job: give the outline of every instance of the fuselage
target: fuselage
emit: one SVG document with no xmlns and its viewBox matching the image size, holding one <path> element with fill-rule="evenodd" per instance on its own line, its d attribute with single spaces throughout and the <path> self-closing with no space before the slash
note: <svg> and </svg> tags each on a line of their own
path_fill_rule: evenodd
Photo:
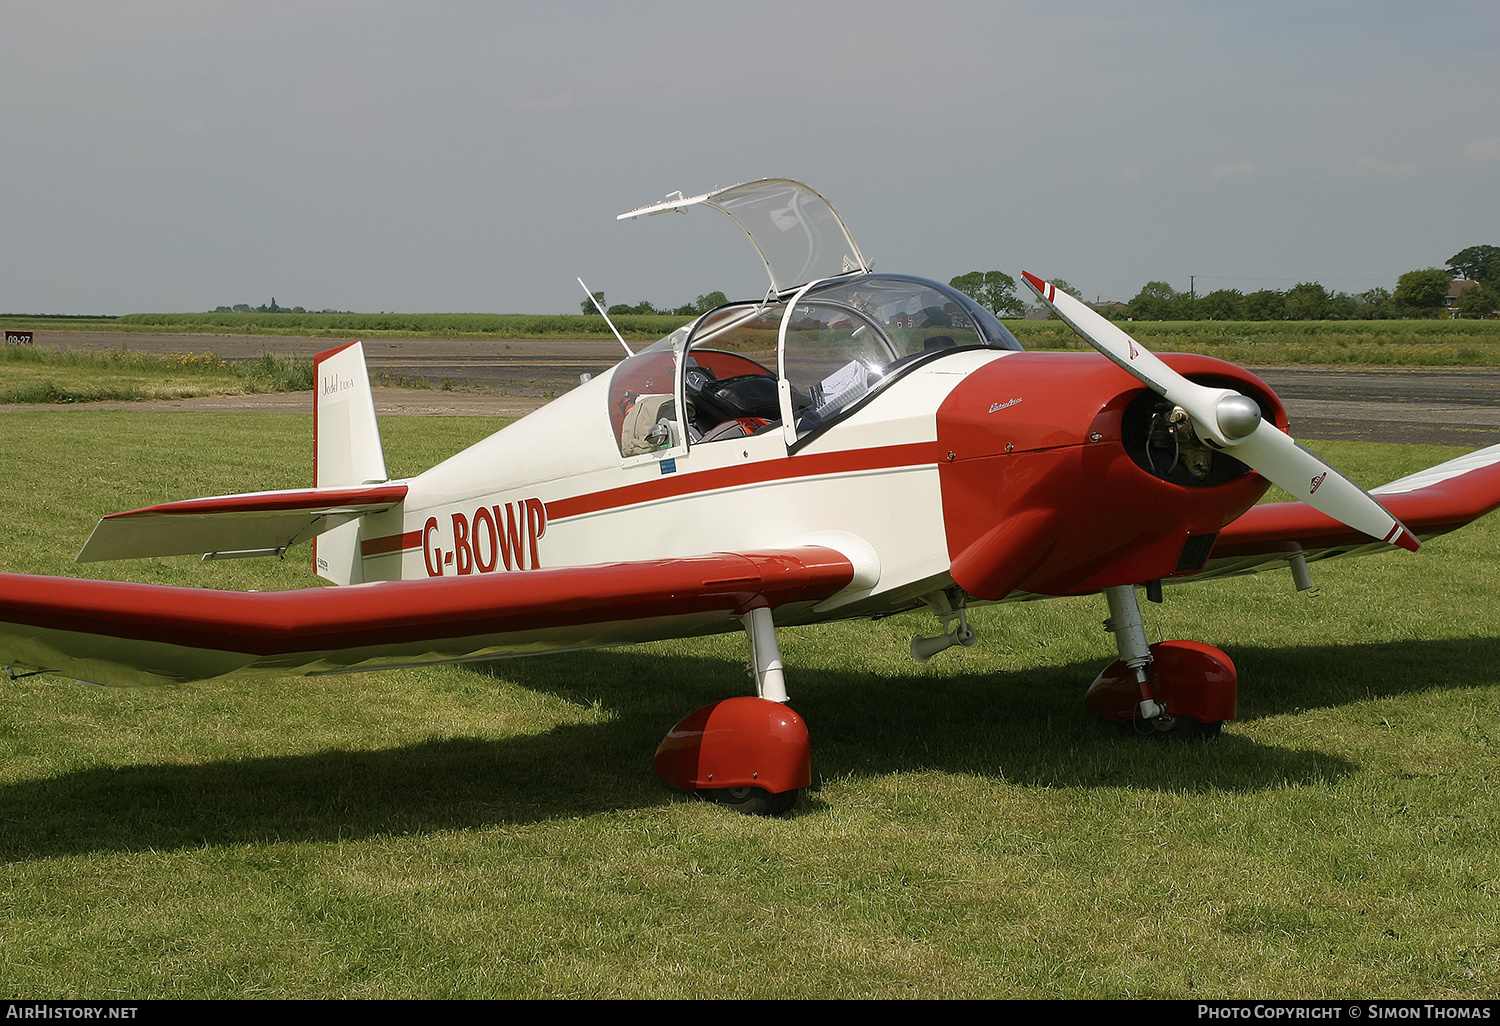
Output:
<svg viewBox="0 0 1500 1026">
<path fill-rule="evenodd" d="M 1166 405 L 1118 367 L 1092 353 L 1030 353 L 988 345 L 945 345 L 908 353 L 889 345 L 879 380 L 869 342 L 838 303 L 778 311 L 780 336 L 748 342 L 729 331 L 686 330 L 596 378 L 414 479 L 402 506 L 365 520 L 361 542 L 365 580 L 459 577 L 817 544 L 843 550 L 859 570 L 845 592 L 813 609 L 787 610 L 779 620 L 874 615 L 912 606 L 924 595 L 957 587 L 977 600 L 1080 593 L 1199 570 L 1218 529 L 1254 503 L 1267 484 L 1235 462 L 1171 431 Z M 1284 413 L 1268 386 L 1243 370 L 1203 356 L 1169 357 L 1180 372 L 1255 396 L 1269 418 L 1285 423 Z M 835 330 L 845 348 L 798 377 L 795 353 L 800 323 L 804 337 Z M 722 425 L 703 410 L 727 397 L 746 406 Z M 851 344 L 864 348 L 842 365 Z M 850 386 L 843 399 L 823 394 Z"/>
</svg>

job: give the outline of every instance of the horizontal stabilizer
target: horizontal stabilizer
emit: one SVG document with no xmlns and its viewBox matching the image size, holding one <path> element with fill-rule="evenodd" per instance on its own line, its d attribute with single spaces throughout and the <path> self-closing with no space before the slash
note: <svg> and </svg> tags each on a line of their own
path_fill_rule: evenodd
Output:
<svg viewBox="0 0 1500 1026">
<path fill-rule="evenodd" d="M 403 483 L 366 486 L 284 490 L 211 497 L 168 503 L 115 514 L 102 518 L 76 559 L 80 562 L 190 554 L 263 552 L 269 555 L 363 516 L 390 509 L 402 501 L 408 489 Z"/>
</svg>

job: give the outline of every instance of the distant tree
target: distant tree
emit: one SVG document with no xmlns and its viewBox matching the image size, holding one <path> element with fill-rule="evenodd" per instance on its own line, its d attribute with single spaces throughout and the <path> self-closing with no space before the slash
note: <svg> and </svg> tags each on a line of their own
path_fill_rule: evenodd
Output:
<svg viewBox="0 0 1500 1026">
<path fill-rule="evenodd" d="M 579 304 L 584 315 L 592 315 L 597 313 L 597 309 L 591 300 L 586 299 Z M 591 292 L 593 299 L 598 301 L 599 307 L 604 307 L 605 303 L 604 301 L 605 295 L 604 291 Z"/>
<path fill-rule="evenodd" d="M 1423 270 L 1408 272 L 1400 276 L 1393 297 L 1393 304 L 1402 316 L 1435 316 L 1443 309 L 1452 278 L 1448 272 L 1437 268 L 1429 268 Z"/>
<path fill-rule="evenodd" d="M 950 280 L 949 285 L 968 296 L 997 315 L 1019 317 L 1025 314 L 1025 305 L 1016 295 L 1016 283 L 1012 277 L 1000 271 L 981 272 L 973 271 Z"/>
<path fill-rule="evenodd" d="M 694 312 L 698 314 L 706 313 L 728 302 L 727 296 L 721 291 L 716 291 L 697 297 L 694 302 Z"/>
<path fill-rule="evenodd" d="M 1446 262 L 1455 277 L 1481 282 L 1493 289 L 1500 286 L 1500 247 L 1485 245 L 1478 245 L 1466 248 L 1453 256 Z"/>
<path fill-rule="evenodd" d="M 1364 319 L 1385 319 L 1392 316 L 1392 295 L 1389 290 L 1377 287 L 1352 297 L 1356 300 L 1356 312 L 1353 316 Z"/>
<path fill-rule="evenodd" d="M 1359 300 L 1355 297 L 1341 291 L 1329 297 L 1325 307 L 1325 318 L 1330 319 L 1345 320 L 1361 317 Z"/>
<path fill-rule="evenodd" d="M 1230 320 L 1240 318 L 1243 295 L 1238 289 L 1221 289 L 1207 294 L 1198 300 L 1198 313 L 1201 318 L 1213 320 Z"/>
<path fill-rule="evenodd" d="M 1483 284 L 1473 284 L 1462 290 L 1455 299 L 1452 308 L 1455 315 L 1464 318 L 1477 319 L 1490 316 L 1500 304 L 1495 293 Z"/>
<path fill-rule="evenodd" d="M 1160 281 L 1152 281 L 1147 283 L 1133 299 L 1127 304 L 1132 318 L 1136 320 L 1161 320 L 1178 319 L 1180 305 L 1178 301 L 1180 296 L 1168 283 Z"/>
<path fill-rule="evenodd" d="M 949 285 L 968 296 L 981 305 L 985 305 L 983 297 L 984 273 L 975 271 L 951 279 Z M 1015 279 L 1011 279 L 1013 285 Z"/>
<path fill-rule="evenodd" d="M 1241 316 L 1247 320 L 1277 320 L 1284 319 L 1286 315 L 1285 295 L 1279 291 L 1266 289 L 1244 295 L 1241 305 Z"/>
<path fill-rule="evenodd" d="M 1304 282 L 1295 286 L 1285 294 L 1285 317 L 1294 320 L 1308 320 L 1323 319 L 1327 316 L 1330 297 L 1326 290 L 1318 282 Z"/>
</svg>

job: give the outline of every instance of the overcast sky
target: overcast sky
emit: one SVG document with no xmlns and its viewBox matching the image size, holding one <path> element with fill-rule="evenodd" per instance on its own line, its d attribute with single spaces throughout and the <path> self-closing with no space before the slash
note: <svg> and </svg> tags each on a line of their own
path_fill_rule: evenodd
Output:
<svg viewBox="0 0 1500 1026">
<path fill-rule="evenodd" d="M 1250 291 L 1314 280 L 1341 292 L 1393 287 L 1399 273 L 1442 264 L 1467 245 L 1500 243 L 1500 7 L 1494 0 L 1385 0 L 857 2 L 567 2 L 311 0 L 216 3 L 199 0 L 0 0 L 0 311 L 40 313 L 187 311 L 243 302 L 373 311 L 577 312 L 579 275 L 614 301 L 678 305 L 715 289 L 739 299 L 763 293 L 767 280 L 743 234 L 711 209 L 616 223 L 614 214 L 665 197 L 763 177 L 799 178 L 830 199 L 875 267 L 945 280 L 974 269 L 1064 277 L 1089 297 L 1130 299 L 1147 280 Z"/>
</svg>

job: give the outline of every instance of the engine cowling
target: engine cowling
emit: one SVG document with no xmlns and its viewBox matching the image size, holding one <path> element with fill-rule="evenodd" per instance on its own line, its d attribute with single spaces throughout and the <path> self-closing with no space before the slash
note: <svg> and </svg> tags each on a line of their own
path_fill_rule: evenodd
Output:
<svg viewBox="0 0 1500 1026">
<path fill-rule="evenodd" d="M 937 413 L 945 526 L 954 582 L 977 598 L 998 599 L 1016 590 L 1048 595 L 1073 594 L 1193 572 L 1202 567 L 1219 529 L 1252 506 L 1269 484 L 1239 461 L 1198 441 L 1190 425 L 1173 424 L 1171 405 L 1104 357 L 1090 353 L 1020 353 L 997 360 L 970 374 L 947 398 Z M 1285 429 L 1285 411 L 1269 387 L 1245 370 L 1209 357 L 1175 354 L 1162 358 L 1188 378 L 1231 388 L 1254 398 L 1263 417 Z"/>
</svg>

